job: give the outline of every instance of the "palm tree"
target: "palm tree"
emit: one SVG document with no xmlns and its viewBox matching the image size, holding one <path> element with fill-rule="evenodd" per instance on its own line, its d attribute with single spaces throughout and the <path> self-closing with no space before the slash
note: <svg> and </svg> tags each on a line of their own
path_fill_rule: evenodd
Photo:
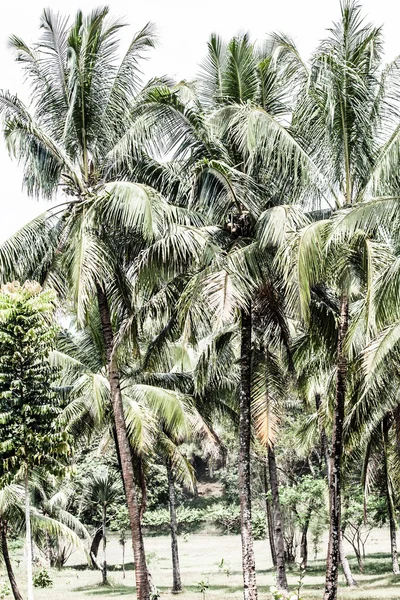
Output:
<svg viewBox="0 0 400 600">
<path fill-rule="evenodd" d="M 12 483 L 3 487 L 0 491 L 0 523 L 1 551 L 6 567 L 11 587 L 15 600 L 22 600 L 22 599 L 13 570 L 8 548 L 8 537 L 10 530 L 15 534 L 24 530 L 26 525 L 25 496 L 25 489 L 17 483 Z M 76 524 L 75 519 L 65 519 L 63 514 L 61 521 L 45 514 L 39 509 L 31 505 L 29 519 L 32 529 L 32 533 L 38 542 L 46 540 L 48 536 L 58 539 L 62 539 L 69 540 L 75 547 L 83 549 L 83 543 L 79 535 L 86 532 L 80 523 L 77 532 L 74 531 Z M 65 521 L 74 526 L 73 530 Z"/>
<path fill-rule="evenodd" d="M 145 51 L 155 44 L 151 25 L 146 25 L 132 40 L 121 62 L 117 65 L 118 33 L 124 23 L 108 21 L 108 8 L 94 10 L 87 18 L 80 11 L 71 25 L 64 17 L 45 10 L 41 20 L 42 38 L 31 48 L 15 35 L 9 41 L 32 86 L 31 105 L 28 109 L 18 98 L 7 92 L 0 96 L 0 110 L 3 116 L 4 133 L 10 153 L 22 163 L 24 170 L 24 186 L 30 194 L 52 197 L 61 189 L 67 196 L 66 202 L 59 202 L 54 209 L 31 222 L 3 246 L 1 253 L 3 272 L 29 276 L 34 272 L 40 280 L 63 291 L 65 281 L 59 274 L 63 271 L 76 304 L 79 322 L 85 323 L 88 304 L 96 296 L 102 329 L 115 428 L 129 513 L 136 568 L 137 597 L 146 600 L 150 597 L 147 572 L 134 479 L 134 473 L 123 410 L 119 372 L 114 351 L 115 335 L 112 324 L 114 306 L 124 293 L 116 290 L 120 272 L 118 259 L 108 245 L 116 230 L 122 235 L 129 231 L 136 254 L 143 238 L 152 238 L 157 230 L 163 204 L 158 196 L 147 187 L 132 183 L 120 163 L 117 168 L 112 157 L 128 132 L 136 130 L 130 111 L 140 86 L 139 63 Z M 21 256 L 21 247 L 31 249 Z"/>
<path fill-rule="evenodd" d="M 96 473 L 91 481 L 88 482 L 87 495 L 88 502 L 100 509 L 101 513 L 102 530 L 103 550 L 102 575 L 102 585 L 108 585 L 107 572 L 107 556 L 106 552 L 107 540 L 107 530 L 108 510 L 117 499 L 123 489 L 118 484 L 118 479 L 116 475 L 112 473 L 107 469 L 102 472 Z"/>
<path fill-rule="evenodd" d="M 284 231 L 283 221 L 296 222 L 295 212 L 282 206 L 275 213 L 272 208 L 278 203 L 304 197 L 314 181 L 315 166 L 285 126 L 290 107 L 288 102 L 294 71 L 274 59 L 272 42 L 257 48 L 246 35 L 233 39 L 227 44 L 213 34 L 208 45 L 208 52 L 198 82 L 194 84 L 182 82 L 173 87 L 150 91 L 138 113 L 158 135 L 151 137 L 157 151 L 173 155 L 173 164 L 160 164 L 151 147 L 140 168 L 148 183 L 171 195 L 177 204 L 195 209 L 218 228 L 214 241 L 221 248 L 191 279 L 180 302 L 191 335 L 196 336 L 201 328 L 214 330 L 234 321 L 240 324 L 241 338 L 240 353 L 241 375 L 239 387 L 240 421 L 240 453 L 239 460 L 241 512 L 242 554 L 245 597 L 253 600 L 257 595 L 251 521 L 250 465 L 251 413 L 251 365 L 253 334 L 252 298 L 269 275 L 261 269 L 266 254 L 265 233 L 279 227 Z M 287 588 L 286 578 L 282 576 L 278 586 Z M 204 316 L 204 298 L 210 313 Z"/>
<path fill-rule="evenodd" d="M 173 593 L 181 592 L 177 535 L 174 481 L 183 481 L 193 487 L 194 477 L 193 468 L 180 449 L 181 444 L 196 438 L 209 440 L 214 447 L 217 443 L 214 434 L 208 423 L 211 419 L 202 417 L 194 393 L 193 374 L 196 370 L 196 363 L 199 359 L 197 353 L 188 349 L 187 356 L 184 360 L 181 345 L 177 342 L 168 344 L 168 354 L 157 360 L 158 370 L 154 370 L 155 362 L 151 358 L 152 337 L 158 330 L 158 321 L 143 319 L 143 313 L 140 319 L 143 326 L 139 340 L 145 359 L 134 359 L 128 348 L 120 347 L 118 355 L 121 362 L 121 386 L 125 419 L 133 456 L 140 469 L 135 475 L 140 485 L 142 494 L 141 509 L 142 515 L 146 507 L 146 470 L 148 462 L 156 456 L 166 462 L 168 476 L 171 520 L 171 543 L 173 570 Z M 63 375 L 59 383 L 61 389 L 65 390 L 69 401 L 64 414 L 69 429 L 77 439 L 93 439 L 94 435 L 115 439 L 113 427 L 107 407 L 109 400 L 109 385 L 105 375 L 102 341 L 92 320 L 90 329 L 65 332 L 59 341 L 58 350 L 52 354 L 54 363 L 63 368 Z M 152 370 L 143 369 L 143 361 L 154 365 Z"/>
<path fill-rule="evenodd" d="M 330 205 L 338 208 L 349 207 L 338 219 L 330 239 L 349 241 L 359 225 L 364 201 L 369 199 L 374 205 L 383 206 L 383 197 L 374 198 L 374 194 L 392 194 L 394 180 L 389 171 L 396 151 L 397 137 L 396 112 L 392 109 L 396 99 L 395 83 L 398 73 L 396 61 L 383 70 L 381 65 L 382 47 L 381 29 L 363 23 L 359 5 L 352 0 L 344 0 L 341 4 L 341 19 L 330 31 L 330 36 L 322 42 L 312 58 L 305 85 L 300 90 L 299 100 L 292 119 L 292 129 L 305 150 L 313 160 L 322 176 L 329 184 Z M 330 464 L 330 531 L 324 600 L 335 600 L 337 593 L 337 580 L 340 542 L 341 466 L 346 390 L 348 375 L 348 353 L 345 342 L 349 332 L 349 310 L 351 299 L 351 282 L 344 269 L 337 283 L 339 306 L 336 389 Z M 307 236 L 310 244 L 324 246 L 322 231 L 326 226 L 322 222 L 311 225 L 303 238 L 304 244 Z M 293 53 L 287 40 L 281 40 L 280 47 L 291 55 L 291 60 L 301 68 L 297 54 Z M 318 270 L 317 262 L 304 254 L 309 270 Z M 302 291 L 309 289 L 307 276 L 302 276 Z M 312 284 L 320 282 L 319 275 L 312 277 Z M 343 247 L 343 257 L 349 251 Z"/>
</svg>

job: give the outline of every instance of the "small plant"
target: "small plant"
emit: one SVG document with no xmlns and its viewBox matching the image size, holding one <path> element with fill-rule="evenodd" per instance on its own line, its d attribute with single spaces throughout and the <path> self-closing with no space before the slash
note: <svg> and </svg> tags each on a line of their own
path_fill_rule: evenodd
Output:
<svg viewBox="0 0 400 600">
<path fill-rule="evenodd" d="M 207 589 L 209 588 L 209 583 L 207 578 L 206 582 L 205 580 L 202 580 L 198 582 L 199 592 L 202 593 L 203 600 L 205 600 L 206 594 Z"/>
<path fill-rule="evenodd" d="M 47 588 L 52 586 L 53 584 L 53 580 L 50 574 L 47 570 L 47 569 L 43 567 L 36 573 L 35 574 L 33 578 L 33 583 L 35 587 L 42 588 Z"/>
<path fill-rule="evenodd" d="M 158 555 L 156 552 L 152 551 L 146 553 L 146 561 L 148 565 L 150 565 L 157 562 L 159 559 Z"/>
<path fill-rule="evenodd" d="M 5 598 L 11 594 L 11 590 L 10 587 L 5 581 L 1 580 L 0 581 L 0 598 L 1 600 Z"/>
<path fill-rule="evenodd" d="M 226 566 L 225 560 L 223 557 L 218 565 L 218 568 L 224 573 L 229 577 L 231 574 L 231 570 L 229 566 L 227 564 Z"/>
</svg>

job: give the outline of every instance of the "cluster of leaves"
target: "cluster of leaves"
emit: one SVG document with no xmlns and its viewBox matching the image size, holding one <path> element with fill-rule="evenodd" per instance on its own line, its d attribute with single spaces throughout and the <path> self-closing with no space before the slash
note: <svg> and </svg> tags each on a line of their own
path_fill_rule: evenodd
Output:
<svg viewBox="0 0 400 600">
<path fill-rule="evenodd" d="M 10 482 L 21 469 L 26 470 L 45 465 L 47 470 L 56 474 L 62 474 L 64 470 L 63 462 L 70 449 L 70 437 L 63 427 L 60 418 L 62 411 L 62 400 L 54 389 L 58 369 L 50 364 L 49 355 L 55 344 L 57 328 L 52 320 L 55 308 L 55 296 L 53 291 L 42 291 L 40 285 L 34 282 L 27 282 L 22 285 L 15 282 L 3 286 L 0 291 L 0 434 L 0 476 L 4 482 Z"/>
<path fill-rule="evenodd" d="M 49 572 L 46 568 L 43 567 L 38 571 L 34 574 L 33 581 L 35 587 L 42 588 L 48 588 L 53 586 L 53 580 Z"/>
</svg>

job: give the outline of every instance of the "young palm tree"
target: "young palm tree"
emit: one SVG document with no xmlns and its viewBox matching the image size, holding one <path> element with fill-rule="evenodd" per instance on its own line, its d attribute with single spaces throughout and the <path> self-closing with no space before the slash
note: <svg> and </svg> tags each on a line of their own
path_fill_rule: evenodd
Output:
<svg viewBox="0 0 400 600">
<path fill-rule="evenodd" d="M 118 483 L 118 477 L 107 469 L 104 472 L 96 473 L 91 481 L 88 482 L 87 495 L 87 500 L 94 506 L 100 509 L 101 513 L 102 530 L 103 550 L 102 575 L 102 585 L 108 585 L 107 572 L 107 555 L 106 551 L 107 543 L 107 529 L 108 511 L 111 506 L 118 498 L 122 490 L 121 486 Z"/>
<path fill-rule="evenodd" d="M 0 492 L 0 525 L 1 551 L 5 564 L 13 595 L 15 600 L 22 600 L 22 596 L 19 590 L 13 570 L 8 548 L 8 536 L 11 530 L 14 534 L 24 531 L 26 525 L 25 521 L 26 517 L 25 508 L 25 489 L 16 483 L 4 486 Z M 81 524 L 76 529 L 76 520 L 61 517 L 61 519 L 53 518 L 45 514 L 41 510 L 31 505 L 30 510 L 30 520 L 33 536 L 39 541 L 45 541 L 47 536 L 61 539 L 68 540 L 76 547 L 82 549 L 84 548 L 80 535 L 86 531 Z M 69 525 L 73 525 L 72 529 Z"/>
</svg>

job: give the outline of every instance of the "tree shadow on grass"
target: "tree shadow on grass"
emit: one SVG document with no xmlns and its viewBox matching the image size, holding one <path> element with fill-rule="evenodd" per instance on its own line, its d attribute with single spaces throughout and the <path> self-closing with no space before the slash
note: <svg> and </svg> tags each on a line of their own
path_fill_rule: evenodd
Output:
<svg viewBox="0 0 400 600">
<path fill-rule="evenodd" d="M 134 596 L 136 593 L 136 589 L 134 586 L 114 585 L 105 586 L 101 585 L 89 586 L 77 587 L 72 591 L 82 593 L 86 596 L 121 596 L 130 595 Z"/>
<path fill-rule="evenodd" d="M 96 571 L 100 573 L 101 571 L 85 564 L 78 564 L 76 565 L 67 565 L 67 569 L 79 571 L 85 571 L 87 570 L 92 571 Z M 117 564 L 113 565 L 108 563 L 107 568 L 109 572 L 121 572 L 122 568 L 121 564 Z M 135 567 L 133 562 L 129 562 L 125 564 L 125 571 L 134 571 Z M 115 567 L 118 566 L 118 568 Z"/>
</svg>

